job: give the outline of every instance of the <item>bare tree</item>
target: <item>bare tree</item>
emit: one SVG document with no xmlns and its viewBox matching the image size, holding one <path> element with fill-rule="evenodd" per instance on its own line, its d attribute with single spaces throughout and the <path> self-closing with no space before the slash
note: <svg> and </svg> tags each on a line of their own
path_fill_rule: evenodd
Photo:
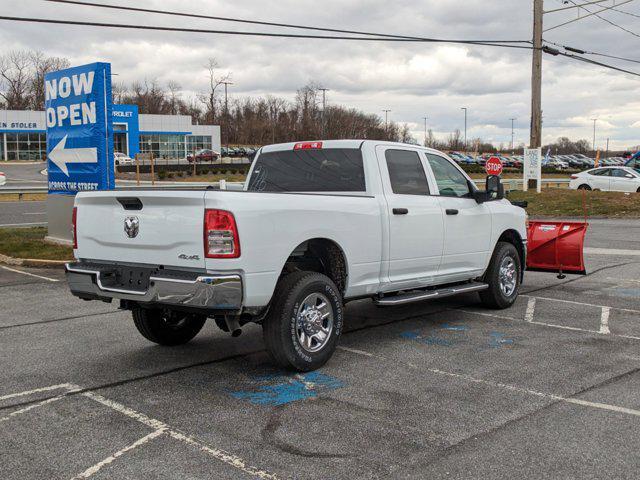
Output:
<svg viewBox="0 0 640 480">
<path fill-rule="evenodd" d="M 28 54 L 32 70 L 31 76 L 29 81 L 30 87 L 30 108 L 34 110 L 43 110 L 45 101 L 45 77 L 48 73 L 67 68 L 71 65 L 68 59 L 59 57 L 47 57 L 43 52 L 35 51 Z"/>
<path fill-rule="evenodd" d="M 172 80 L 168 82 L 167 87 L 169 91 L 169 103 L 170 113 L 175 116 L 178 112 L 178 103 L 179 103 L 181 87 L 179 83 Z"/>
<path fill-rule="evenodd" d="M 11 51 L 7 54 L 0 57 L 0 97 L 2 97 L 5 108 L 15 110 L 24 110 L 29 108 L 30 100 L 30 90 L 32 81 L 31 68 L 31 64 L 28 52 L 22 51 Z"/>
<path fill-rule="evenodd" d="M 216 90 L 225 82 L 231 79 L 231 73 L 221 74 L 217 72 L 219 66 L 215 58 L 209 58 L 206 67 L 209 79 L 209 89 L 208 96 L 200 95 L 200 100 L 204 103 L 207 108 L 205 115 L 206 120 L 212 123 L 214 123 L 216 119 Z"/>
</svg>

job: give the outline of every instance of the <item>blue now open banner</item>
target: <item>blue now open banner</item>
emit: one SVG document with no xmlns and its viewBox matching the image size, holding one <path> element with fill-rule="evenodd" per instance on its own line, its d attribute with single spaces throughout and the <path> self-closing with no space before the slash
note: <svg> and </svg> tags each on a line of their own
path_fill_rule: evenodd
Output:
<svg viewBox="0 0 640 480">
<path fill-rule="evenodd" d="M 111 68 L 109 63 L 94 63 L 49 73 L 45 77 L 45 104 L 47 143 L 48 188 L 51 194 L 74 194 L 80 191 L 106 190 L 115 188 L 113 157 L 112 96 L 111 85 Z"/>
</svg>

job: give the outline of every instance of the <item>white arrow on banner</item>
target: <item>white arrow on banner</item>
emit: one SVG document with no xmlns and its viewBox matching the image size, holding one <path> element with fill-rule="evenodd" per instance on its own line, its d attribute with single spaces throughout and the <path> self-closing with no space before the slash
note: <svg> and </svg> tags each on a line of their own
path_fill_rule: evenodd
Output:
<svg viewBox="0 0 640 480">
<path fill-rule="evenodd" d="M 66 141 L 68 136 L 66 134 L 60 141 L 49 153 L 48 158 L 67 176 L 69 176 L 67 164 L 84 163 L 97 163 L 97 147 L 83 148 L 73 148 L 65 149 Z"/>
</svg>

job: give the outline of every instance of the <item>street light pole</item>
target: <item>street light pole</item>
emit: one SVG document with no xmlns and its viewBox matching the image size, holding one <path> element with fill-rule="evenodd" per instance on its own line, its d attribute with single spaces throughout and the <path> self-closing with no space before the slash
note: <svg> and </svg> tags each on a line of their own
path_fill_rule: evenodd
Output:
<svg viewBox="0 0 640 480">
<path fill-rule="evenodd" d="M 330 89 L 326 88 L 319 88 L 318 90 L 322 91 L 322 100 L 323 104 L 322 117 L 322 136 L 324 140 L 326 130 L 325 114 L 326 110 L 326 92 Z"/>
<path fill-rule="evenodd" d="M 464 147 L 465 153 L 467 150 L 467 112 L 468 108 L 466 107 L 461 107 L 462 110 L 464 110 Z"/>
<path fill-rule="evenodd" d="M 228 90 L 227 92 L 228 85 L 233 85 L 233 82 L 224 81 L 223 84 L 224 84 L 225 102 L 225 135 L 227 154 L 229 149 L 229 125 L 228 104 Z"/>
<path fill-rule="evenodd" d="M 428 117 L 423 117 L 424 123 L 424 145 L 426 148 L 427 144 L 427 123 Z"/>
<path fill-rule="evenodd" d="M 513 154 L 514 148 L 514 121 L 516 120 L 515 118 L 511 118 L 511 149 Z"/>
<path fill-rule="evenodd" d="M 381 110 L 385 113 L 385 133 L 388 134 L 388 113 L 392 110 L 386 109 Z"/>
</svg>

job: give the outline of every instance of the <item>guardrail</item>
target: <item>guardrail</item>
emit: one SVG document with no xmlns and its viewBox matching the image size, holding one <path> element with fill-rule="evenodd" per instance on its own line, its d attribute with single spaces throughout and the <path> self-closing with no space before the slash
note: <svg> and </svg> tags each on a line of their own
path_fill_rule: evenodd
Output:
<svg viewBox="0 0 640 480">
<path fill-rule="evenodd" d="M 164 182 L 156 181 L 154 186 L 149 181 L 139 186 L 134 184 L 130 185 L 121 183 L 116 186 L 116 190 L 146 190 L 150 188 L 181 189 L 211 187 L 214 189 L 220 189 L 220 182 Z M 0 194 L 17 194 L 20 201 L 24 194 L 48 193 L 48 186 L 40 186 L 38 187 L 0 187 Z M 570 181 L 569 179 L 542 179 L 542 188 L 567 188 Z M 519 179 L 504 179 L 502 182 L 506 191 L 522 188 L 523 180 Z M 226 190 L 239 190 L 245 185 L 241 182 L 225 182 Z M 473 180 L 479 187 L 484 185 L 484 180 L 480 179 Z"/>
</svg>

